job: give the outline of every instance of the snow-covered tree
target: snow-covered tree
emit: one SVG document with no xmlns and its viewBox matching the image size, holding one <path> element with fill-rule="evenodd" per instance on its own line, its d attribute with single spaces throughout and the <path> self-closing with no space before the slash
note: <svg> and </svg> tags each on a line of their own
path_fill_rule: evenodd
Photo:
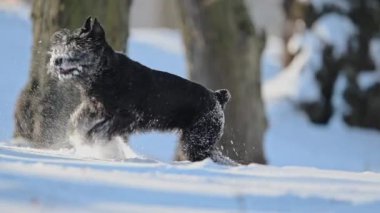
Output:
<svg viewBox="0 0 380 213">
<path fill-rule="evenodd" d="M 80 27 L 84 21 L 89 16 L 97 17 L 104 25 L 107 33 L 109 43 L 117 50 L 125 50 L 128 33 L 128 27 L 129 11 L 131 0 L 119 0 L 115 1 L 99 0 L 34 0 L 32 12 L 34 41 L 33 42 L 33 53 L 29 81 L 19 97 L 15 115 L 16 119 L 15 133 L 15 137 L 21 137 L 33 141 L 36 146 L 43 146 L 50 145 L 64 137 L 66 124 L 69 116 L 79 101 L 79 95 L 76 88 L 67 84 L 62 85 L 48 75 L 46 71 L 48 56 L 49 41 L 52 34 L 58 30 L 64 28 L 74 29 Z"/>
<path fill-rule="evenodd" d="M 284 35 L 287 47 L 285 62 L 288 66 L 299 67 L 299 81 L 296 100 L 313 123 L 326 124 L 335 115 L 350 125 L 380 129 L 380 39 L 379 35 L 380 21 L 380 1 L 370 0 L 285 0 L 284 5 L 288 29 Z"/>
</svg>

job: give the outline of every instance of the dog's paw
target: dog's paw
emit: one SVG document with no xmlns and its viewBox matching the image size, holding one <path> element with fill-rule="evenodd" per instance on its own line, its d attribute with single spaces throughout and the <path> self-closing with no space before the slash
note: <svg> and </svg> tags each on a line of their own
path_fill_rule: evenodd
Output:
<svg viewBox="0 0 380 213">
<path fill-rule="evenodd" d="M 223 155 L 221 151 L 215 148 L 215 149 L 211 151 L 211 155 L 210 156 L 211 160 L 212 160 L 217 163 L 222 165 L 231 166 L 239 166 L 240 164 L 234 161 L 228 157 Z"/>
<path fill-rule="evenodd" d="M 87 138 L 102 137 L 102 138 L 106 136 L 107 131 L 108 123 L 109 119 L 104 119 L 96 123 L 89 131 L 88 130 L 86 135 L 87 137 Z"/>
</svg>

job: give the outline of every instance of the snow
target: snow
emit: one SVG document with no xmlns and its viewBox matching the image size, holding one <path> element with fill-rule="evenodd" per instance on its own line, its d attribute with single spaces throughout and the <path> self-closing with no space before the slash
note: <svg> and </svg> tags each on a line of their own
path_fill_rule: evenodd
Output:
<svg viewBox="0 0 380 213">
<path fill-rule="evenodd" d="M 269 117 L 270 129 L 266 135 L 265 143 L 265 147 L 268 158 L 271 165 L 281 166 L 294 165 L 309 167 L 315 167 L 334 170 L 361 171 L 380 171 L 380 157 L 377 151 L 380 147 L 378 140 L 379 136 L 379 132 L 372 130 L 367 130 L 348 127 L 341 121 L 341 117 L 334 117 L 328 126 L 320 126 L 312 125 L 304 114 L 293 106 L 291 102 L 279 102 L 267 108 Z"/>
<path fill-rule="evenodd" d="M 301 43 L 300 53 L 295 56 L 295 58 L 287 68 L 287 72 L 293 73 L 293 77 L 297 77 L 295 80 L 293 85 L 297 86 L 294 96 L 294 101 L 299 102 L 314 102 L 320 100 L 321 93 L 320 95 L 319 85 L 316 78 L 316 72 L 321 69 L 322 61 L 322 57 L 323 45 L 317 35 L 311 31 L 307 30 L 301 38 L 299 34 L 294 35 L 291 39 L 292 43 Z M 302 41 L 297 41 L 295 40 L 302 39 Z M 288 87 L 291 88 L 292 86 Z"/>
<path fill-rule="evenodd" d="M 330 13 L 323 16 L 316 20 L 311 29 L 304 29 L 299 32 L 294 34 L 290 39 L 287 45 L 288 51 L 293 54 L 299 52 L 286 70 L 288 72 L 293 74 L 284 74 L 287 75 L 292 75 L 293 81 L 297 88 L 290 86 L 287 87 L 288 94 L 293 94 L 289 98 L 298 103 L 310 103 L 317 102 L 321 99 L 320 88 L 316 78 L 318 72 L 322 69 L 324 50 L 328 45 L 332 47 L 333 51 L 333 56 L 337 59 L 341 59 L 348 50 L 347 47 L 353 37 L 357 34 L 357 30 L 353 23 L 346 17 L 342 15 L 334 13 Z M 347 106 L 343 103 L 339 105 L 335 105 L 337 111 L 347 111 Z M 339 94 L 345 89 L 343 88 L 338 88 L 342 91 Z M 373 52 L 377 51 L 375 48 Z M 302 26 L 299 22 L 298 25 Z M 341 106 L 344 108 L 339 108 Z"/>
<path fill-rule="evenodd" d="M 310 123 L 304 114 L 293 105 L 298 94 L 301 73 L 306 69 L 314 69 L 319 63 L 314 50 L 319 50 L 321 44 L 314 33 L 302 41 L 303 51 L 286 70 L 281 71 L 281 50 L 284 46 L 277 37 L 269 38 L 262 60 L 263 76 L 263 93 L 269 125 L 265 138 L 265 152 L 270 165 L 262 165 L 252 164 L 248 166 L 230 167 L 215 164 L 209 160 L 195 163 L 183 162 L 172 162 L 177 136 L 172 133 L 160 133 L 142 134 L 131 136 L 129 146 L 117 139 L 108 144 L 98 143 L 92 146 L 76 144 L 74 149 L 65 148 L 46 150 L 29 148 L 26 141 L 11 141 L 13 107 L 17 96 L 26 81 L 30 59 L 31 33 L 30 21 L 13 15 L 0 12 L 0 27 L 7 30 L 3 31 L 0 40 L 1 69 L 0 88 L 0 140 L 9 142 L 0 142 L 0 212 L 199 212 L 380 212 L 380 154 L 378 156 L 380 132 L 348 127 L 336 116 L 328 126 L 317 126 Z M 185 59 L 179 33 L 175 31 L 159 29 L 140 29 L 132 31 L 129 47 L 130 57 L 154 68 L 170 71 L 185 77 L 186 73 Z M 336 92 L 340 93 L 345 86 L 345 77 L 339 77 Z M 337 106 L 345 105 L 343 101 L 338 99 L 333 102 Z M 312 82 L 304 85 L 304 89 L 313 89 Z"/>
<path fill-rule="evenodd" d="M 157 162 L 132 159 L 119 162 L 89 159 L 79 159 L 64 151 L 38 150 L 1 145 L 0 152 L 0 176 L 2 180 L 0 184 L 0 210 L 7 211 L 12 208 L 18 211 L 57 211 L 92 212 L 127 211 L 148 212 L 152 210 L 166 212 L 182 211 L 189 212 L 276 212 L 280 211 L 303 212 L 322 212 L 331 210 L 349 212 L 369 212 L 380 207 L 380 174 L 370 172 L 360 173 L 337 171 L 329 171 L 310 168 L 294 167 L 277 168 L 279 167 L 252 165 L 233 168 L 220 166 L 208 161 L 193 163 L 180 163 L 168 164 Z"/>
<path fill-rule="evenodd" d="M 333 48 L 335 58 L 337 59 L 341 58 L 344 53 L 347 52 L 348 44 L 349 40 L 358 32 L 356 28 L 350 19 L 346 16 L 335 13 L 324 15 L 316 21 L 313 25 L 313 30 L 321 40 L 327 44 L 331 45 Z"/>
<path fill-rule="evenodd" d="M 369 53 L 371 58 L 375 65 L 375 70 L 364 70 L 360 72 L 359 73 L 357 79 L 357 83 L 359 87 L 362 91 L 368 90 L 368 89 L 376 84 L 380 83 L 380 38 L 375 37 L 373 38 L 372 38 L 369 44 Z"/>
<path fill-rule="evenodd" d="M 346 13 L 350 11 L 352 9 L 350 5 L 349 0 L 298 0 L 301 2 L 307 3 L 311 3 L 313 6 L 317 11 L 317 12 L 321 12 L 326 6 L 332 6 L 341 10 Z"/>
<path fill-rule="evenodd" d="M 122 137 L 116 137 L 109 141 L 102 140 L 96 139 L 90 144 L 85 141 L 81 136 L 77 135 L 71 135 L 69 140 L 73 147 L 71 150 L 73 155 L 77 156 L 81 158 L 88 158 L 112 160 L 124 160 L 130 158 L 135 158 L 138 156 L 125 142 Z"/>
<path fill-rule="evenodd" d="M 283 66 L 282 61 L 283 52 L 285 47 L 284 46 L 282 39 L 278 37 L 269 35 L 266 40 L 267 40 L 266 45 L 264 49 L 262 54 L 263 56 L 261 60 L 261 69 L 262 71 L 261 76 L 261 80 L 263 81 L 267 81 L 268 79 L 272 79 L 275 76 L 281 71 Z"/>
<path fill-rule="evenodd" d="M 293 99 L 298 96 L 298 87 L 299 77 L 304 65 L 308 58 L 308 54 L 300 54 L 294 58 L 291 64 L 286 69 L 281 72 L 277 72 L 277 74 L 271 78 L 266 78 L 263 86 L 262 84 L 262 94 L 266 102 L 270 103 L 283 100 L 284 96 Z M 274 58 L 270 54 L 264 55 L 270 58 Z M 263 59 L 264 62 L 268 59 Z M 272 47 L 276 49 L 276 46 Z M 269 46 L 271 45 L 266 45 Z M 265 66 L 267 65 L 262 65 Z"/>
<path fill-rule="evenodd" d="M 362 71 L 358 74 L 357 81 L 360 90 L 364 91 L 368 89 L 374 85 L 375 84 L 380 83 L 380 70 L 369 70 L 367 71 Z"/>
<path fill-rule="evenodd" d="M 295 33 L 289 40 L 287 44 L 287 49 L 290 54 L 295 54 L 300 50 L 302 45 L 301 40 L 302 42 L 303 34 L 301 33 Z"/>
</svg>

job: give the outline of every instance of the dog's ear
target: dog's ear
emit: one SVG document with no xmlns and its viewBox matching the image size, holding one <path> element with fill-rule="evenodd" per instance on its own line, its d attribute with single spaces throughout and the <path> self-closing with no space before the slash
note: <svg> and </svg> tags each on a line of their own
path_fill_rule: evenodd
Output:
<svg viewBox="0 0 380 213">
<path fill-rule="evenodd" d="M 91 23 L 92 19 L 91 16 L 89 16 L 84 23 L 82 27 L 83 31 L 89 32 L 91 29 Z"/>
<path fill-rule="evenodd" d="M 97 39 L 104 40 L 105 38 L 105 33 L 103 28 L 100 24 L 96 18 L 95 18 L 91 26 L 91 32 L 90 32 L 93 37 Z"/>
<path fill-rule="evenodd" d="M 92 23 L 91 25 L 92 20 L 91 16 L 89 16 L 84 23 L 81 28 L 81 34 L 86 34 L 90 32 L 91 28 Z"/>
<path fill-rule="evenodd" d="M 95 17 L 93 20 L 91 17 L 88 17 L 81 28 L 81 29 L 80 33 L 81 37 L 91 37 L 97 40 L 104 40 L 105 38 L 105 33 L 103 28 Z"/>
</svg>

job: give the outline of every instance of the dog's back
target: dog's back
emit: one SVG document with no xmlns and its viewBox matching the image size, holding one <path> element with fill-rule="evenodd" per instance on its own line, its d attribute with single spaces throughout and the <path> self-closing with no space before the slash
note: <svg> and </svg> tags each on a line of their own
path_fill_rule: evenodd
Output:
<svg viewBox="0 0 380 213">
<path fill-rule="evenodd" d="M 118 73 L 113 75 L 117 76 L 117 80 L 110 80 L 104 79 L 105 82 L 110 81 L 114 83 L 112 87 L 119 90 L 114 92 L 116 98 L 107 99 L 110 103 L 105 105 L 111 105 L 120 106 L 112 110 L 121 110 L 136 114 L 140 122 L 137 124 L 136 129 L 158 128 L 163 130 L 167 129 L 184 128 L 188 127 L 203 114 L 213 109 L 219 102 L 220 98 L 229 96 L 209 90 L 198 84 L 168 73 L 151 69 L 141 64 L 130 59 L 124 55 L 118 54 L 118 61 L 116 69 Z"/>
</svg>

